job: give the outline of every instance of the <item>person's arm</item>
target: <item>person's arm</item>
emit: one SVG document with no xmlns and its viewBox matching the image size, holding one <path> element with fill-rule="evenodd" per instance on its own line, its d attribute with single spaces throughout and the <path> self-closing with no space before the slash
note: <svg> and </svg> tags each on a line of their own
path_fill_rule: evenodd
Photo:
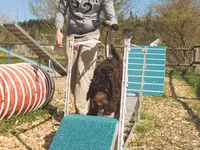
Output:
<svg viewBox="0 0 200 150">
<path fill-rule="evenodd" d="M 55 17 L 56 34 L 56 43 L 59 47 L 63 47 L 62 40 L 63 39 L 63 35 L 62 31 L 64 23 L 65 17 L 67 10 L 68 5 L 67 2 L 69 1 L 64 0 L 60 0 L 58 4 L 58 5 Z"/>
<path fill-rule="evenodd" d="M 103 3 L 103 8 L 102 8 L 104 13 L 107 20 L 111 21 L 111 26 L 114 30 L 118 30 L 118 24 L 115 13 L 113 0 L 104 0 Z"/>
</svg>

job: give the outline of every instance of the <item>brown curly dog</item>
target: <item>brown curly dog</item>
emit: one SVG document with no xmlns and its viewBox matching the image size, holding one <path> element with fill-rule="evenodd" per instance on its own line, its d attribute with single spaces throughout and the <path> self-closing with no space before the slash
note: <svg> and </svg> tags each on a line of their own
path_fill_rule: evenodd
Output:
<svg viewBox="0 0 200 150">
<path fill-rule="evenodd" d="M 114 113 L 114 116 L 112 117 L 119 118 L 120 103 L 121 95 L 122 74 L 123 61 L 120 55 L 112 45 L 111 48 L 111 52 L 112 58 L 108 58 L 106 59 L 97 66 L 94 72 L 93 78 L 91 81 L 89 89 L 87 95 L 87 100 L 90 100 L 90 106 L 89 110 L 88 115 L 100 115 L 109 116 Z"/>
</svg>

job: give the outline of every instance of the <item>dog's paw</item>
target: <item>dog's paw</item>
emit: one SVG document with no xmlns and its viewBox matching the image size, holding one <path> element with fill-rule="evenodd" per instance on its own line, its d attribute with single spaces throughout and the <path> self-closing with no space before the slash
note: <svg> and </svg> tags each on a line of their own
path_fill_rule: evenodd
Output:
<svg viewBox="0 0 200 150">
<path fill-rule="evenodd" d="M 109 110 L 105 110 L 103 114 L 105 116 L 109 116 L 113 113 L 115 112 Z"/>
<path fill-rule="evenodd" d="M 98 112 L 96 110 L 90 109 L 88 113 L 86 114 L 88 115 L 97 116 Z"/>
<path fill-rule="evenodd" d="M 109 117 L 114 118 L 115 117 L 115 113 L 113 112 L 114 113 L 109 113 L 109 115 L 104 115 L 105 117 Z"/>
<path fill-rule="evenodd" d="M 104 116 L 104 110 L 99 110 L 97 116 Z"/>
</svg>

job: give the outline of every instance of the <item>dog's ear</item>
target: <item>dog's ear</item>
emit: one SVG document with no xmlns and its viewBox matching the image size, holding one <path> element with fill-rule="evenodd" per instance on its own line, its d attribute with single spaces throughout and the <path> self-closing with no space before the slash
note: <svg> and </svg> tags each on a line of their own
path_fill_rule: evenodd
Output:
<svg viewBox="0 0 200 150">
<path fill-rule="evenodd" d="M 86 98 L 86 99 L 88 102 L 91 98 L 90 92 L 88 91 Z"/>
<path fill-rule="evenodd" d="M 88 102 L 91 98 L 87 96 L 86 99 Z"/>
<path fill-rule="evenodd" d="M 111 112 L 115 112 L 116 110 L 116 105 L 112 102 L 111 102 L 108 107 Z"/>
<path fill-rule="evenodd" d="M 110 103 L 106 109 L 104 111 L 104 115 L 105 115 L 109 116 L 117 110 L 114 108 L 116 108 L 114 104 L 112 103 Z"/>
</svg>

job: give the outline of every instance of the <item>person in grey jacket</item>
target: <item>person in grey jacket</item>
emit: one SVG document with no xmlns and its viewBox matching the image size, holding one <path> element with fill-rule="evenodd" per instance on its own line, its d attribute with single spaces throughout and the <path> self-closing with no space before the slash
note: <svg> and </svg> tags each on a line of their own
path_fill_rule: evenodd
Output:
<svg viewBox="0 0 200 150">
<path fill-rule="evenodd" d="M 67 29 L 65 33 L 66 37 L 66 41 L 69 40 L 69 36 L 74 36 L 76 42 L 81 42 L 95 40 L 99 40 L 100 34 L 99 28 L 101 24 L 100 19 L 101 12 L 103 11 L 106 19 L 110 21 L 109 27 L 114 30 L 118 30 L 117 20 L 115 16 L 115 13 L 113 4 L 113 0 L 59 0 L 58 6 L 55 19 L 56 31 L 56 42 L 59 47 L 63 47 L 67 48 L 68 45 L 63 46 L 63 29 L 65 16 L 68 14 L 68 18 Z M 92 78 L 96 63 L 97 54 L 98 48 L 97 44 L 91 43 L 90 45 L 89 43 L 86 45 L 80 45 L 75 56 L 73 65 L 72 69 L 71 90 L 74 97 L 76 109 L 77 113 L 82 114 L 88 114 L 88 103 L 86 99 L 87 92 Z M 66 42 L 64 43 L 70 43 Z"/>
</svg>

